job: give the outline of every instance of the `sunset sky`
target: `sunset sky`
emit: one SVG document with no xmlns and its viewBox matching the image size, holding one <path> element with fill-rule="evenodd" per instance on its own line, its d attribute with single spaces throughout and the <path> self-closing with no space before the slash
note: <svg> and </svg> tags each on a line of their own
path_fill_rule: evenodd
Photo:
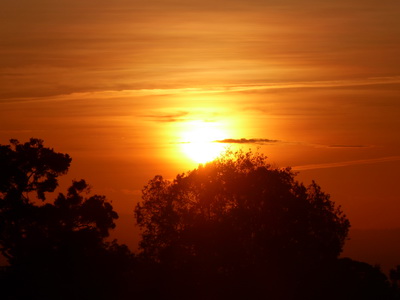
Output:
<svg viewBox="0 0 400 300">
<path fill-rule="evenodd" d="M 69 174 L 60 181 L 64 189 L 72 179 L 84 178 L 92 185 L 94 192 L 107 195 L 122 218 L 116 236 L 123 242 L 133 245 L 138 241 L 137 233 L 125 229 L 134 224 L 133 209 L 140 197 L 142 187 L 157 173 L 169 179 L 198 165 L 196 157 L 209 151 L 215 153 L 227 146 L 257 149 L 268 156 L 273 165 L 279 167 L 291 166 L 300 172 L 298 179 L 308 184 L 313 178 L 341 206 L 351 221 L 352 229 L 400 229 L 399 170 L 400 166 L 400 0 L 313 1 L 297 0 L 249 0 L 245 1 L 171 0 L 85 0 L 1 0 L 0 5 L 0 144 L 6 144 L 11 137 L 23 142 L 32 137 L 44 139 L 47 146 L 71 155 L 73 160 Z"/>
</svg>

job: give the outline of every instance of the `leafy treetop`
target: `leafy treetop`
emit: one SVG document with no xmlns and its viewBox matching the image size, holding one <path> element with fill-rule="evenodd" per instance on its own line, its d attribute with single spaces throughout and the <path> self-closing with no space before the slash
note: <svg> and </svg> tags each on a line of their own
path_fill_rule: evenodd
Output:
<svg viewBox="0 0 400 300">
<path fill-rule="evenodd" d="M 71 162 L 71 157 L 67 154 L 57 153 L 52 149 L 44 147 L 43 140 L 31 138 L 29 142 L 21 144 L 18 140 L 14 139 L 10 140 L 10 145 L 0 145 L 0 195 L 17 197 L 24 201 L 29 201 L 27 194 L 34 191 L 38 199 L 45 200 L 45 192 L 53 192 L 58 185 L 57 177 L 67 172 Z"/>
<path fill-rule="evenodd" d="M 229 152 L 215 160 L 186 173 L 180 174 L 172 181 L 156 176 L 144 187 L 142 201 L 136 206 L 135 213 L 137 223 L 142 229 L 142 240 L 140 245 L 143 255 L 151 260 L 167 264 L 174 268 L 182 268 L 186 264 L 193 264 L 220 273 L 240 272 L 242 270 L 258 268 L 278 269 L 286 266 L 290 269 L 300 268 L 305 269 L 337 258 L 342 250 L 350 225 L 348 220 L 339 207 L 335 206 L 328 195 L 314 182 L 307 187 L 295 180 L 295 175 L 290 168 L 278 169 L 268 164 L 264 155 L 256 153 L 239 151 Z"/>
<path fill-rule="evenodd" d="M 109 246 L 103 239 L 109 236 L 109 230 L 115 228 L 114 220 L 118 218 L 118 214 L 114 211 L 112 206 L 107 200 L 105 196 L 97 195 L 89 195 L 90 189 L 85 180 L 73 181 L 66 194 L 60 193 L 52 203 L 47 202 L 45 193 L 54 191 L 58 184 L 58 176 L 66 173 L 72 160 L 68 154 L 58 153 L 52 149 L 45 147 L 42 140 L 31 138 L 29 142 L 21 144 L 16 140 L 11 140 L 9 145 L 0 145 L 0 251 L 7 258 L 11 265 L 30 265 L 35 262 L 40 265 L 48 264 L 55 265 L 55 260 L 59 263 L 68 261 L 68 257 L 72 255 L 75 260 L 86 258 L 96 252 L 105 251 Z M 40 204 L 28 198 L 31 194 L 45 203 Z"/>
</svg>

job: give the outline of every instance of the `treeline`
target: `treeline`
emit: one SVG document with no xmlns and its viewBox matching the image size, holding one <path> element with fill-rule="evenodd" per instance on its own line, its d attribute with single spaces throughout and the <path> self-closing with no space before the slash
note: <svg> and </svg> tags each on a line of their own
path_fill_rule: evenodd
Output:
<svg viewBox="0 0 400 300">
<path fill-rule="evenodd" d="M 142 200 L 136 207 L 134 214 L 142 233 L 139 253 L 133 253 L 124 245 L 107 240 L 118 216 L 105 196 L 91 194 L 89 185 L 83 180 L 73 181 L 68 190 L 49 201 L 49 195 L 58 187 L 58 177 L 68 172 L 71 161 L 70 156 L 45 147 L 42 140 L 32 139 L 24 144 L 12 139 L 9 145 L 0 145 L 0 251 L 10 264 L 0 269 L 0 299 L 289 299 L 400 299 L 399 292 L 400 267 L 392 270 L 389 279 L 375 266 L 345 258 L 339 258 L 351 224 L 344 213 L 315 182 L 307 187 L 295 180 L 295 175 L 290 168 L 278 169 L 271 167 L 263 155 L 250 152 L 228 152 L 214 161 L 184 174 L 179 174 L 172 182 L 156 175 L 144 188 Z"/>
</svg>

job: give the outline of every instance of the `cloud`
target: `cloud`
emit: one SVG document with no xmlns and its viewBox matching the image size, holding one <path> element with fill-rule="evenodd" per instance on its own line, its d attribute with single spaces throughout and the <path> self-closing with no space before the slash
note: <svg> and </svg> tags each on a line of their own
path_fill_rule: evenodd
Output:
<svg viewBox="0 0 400 300">
<path fill-rule="evenodd" d="M 168 114 L 157 114 L 145 115 L 144 117 L 150 118 L 157 122 L 182 122 L 187 121 L 185 120 L 187 119 L 183 118 L 189 114 L 189 112 L 181 111 L 180 112 Z"/>
<path fill-rule="evenodd" d="M 349 144 L 333 144 L 329 145 L 319 144 L 314 144 L 302 142 L 286 141 L 270 139 L 262 138 L 254 139 L 250 139 L 243 138 L 239 139 L 226 139 L 213 141 L 217 143 L 236 144 L 260 144 L 262 145 L 275 143 L 288 144 L 293 144 L 297 145 L 310 146 L 324 148 L 368 148 L 372 146 L 357 144 L 353 145 Z"/>
<path fill-rule="evenodd" d="M 298 166 L 293 167 L 291 168 L 295 171 L 309 170 L 318 169 L 328 168 L 343 167 L 355 165 L 359 165 L 370 164 L 386 162 L 398 161 L 400 160 L 400 156 L 388 156 L 390 157 L 374 158 L 370 159 L 358 160 L 339 162 L 329 163 L 313 164 Z"/>
<path fill-rule="evenodd" d="M 400 84 L 400 76 L 393 76 L 389 77 L 381 77 L 325 81 L 314 81 L 265 83 L 243 84 L 232 84 L 201 87 L 162 88 L 149 88 L 127 89 L 109 90 L 85 92 L 61 93 L 52 95 L 33 97 L 27 97 L 9 96 L 5 98 L 0 97 L 1 102 L 13 102 L 17 101 L 22 102 L 46 102 L 63 101 L 80 100 L 89 98 L 104 99 L 112 99 L 116 97 L 127 98 L 149 96 L 158 96 L 177 95 L 181 94 L 190 95 L 229 93 L 254 92 L 261 91 L 295 89 L 320 88 L 336 88 L 355 87 L 379 85 L 394 84 Z"/>
<path fill-rule="evenodd" d="M 250 139 L 243 138 L 239 139 L 226 139 L 213 141 L 218 143 L 235 144 L 265 144 L 281 142 L 279 140 L 265 139 Z"/>
<path fill-rule="evenodd" d="M 352 145 L 336 144 L 332 144 L 334 145 L 329 145 L 326 147 L 331 148 L 368 148 L 372 146 L 364 145 Z"/>
</svg>

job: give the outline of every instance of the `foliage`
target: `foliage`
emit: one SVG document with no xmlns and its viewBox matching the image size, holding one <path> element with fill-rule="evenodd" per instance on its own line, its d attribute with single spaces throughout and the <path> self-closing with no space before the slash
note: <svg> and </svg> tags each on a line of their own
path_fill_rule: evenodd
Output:
<svg viewBox="0 0 400 300">
<path fill-rule="evenodd" d="M 44 147 L 42 140 L 33 139 L 21 145 L 17 140 L 11 140 L 11 145 L 0 145 L 0 251 L 8 260 L 11 269 L 7 278 L 11 283 L 3 288 L 13 294 L 12 299 L 36 299 L 76 299 L 81 297 L 101 299 L 114 293 L 119 281 L 133 269 L 134 257 L 126 246 L 104 240 L 109 236 L 109 231 L 115 227 L 114 221 L 119 217 L 104 195 L 90 195 L 90 188 L 84 180 L 73 181 L 66 194 L 60 193 L 53 202 L 47 201 L 47 192 L 53 192 L 58 185 L 58 177 L 68 171 L 71 160 L 68 154 L 57 153 L 52 149 Z M 59 289 L 66 289 L 63 295 L 57 295 Z"/>
<path fill-rule="evenodd" d="M 239 152 L 229 154 L 185 174 L 180 174 L 171 182 L 157 175 L 143 190 L 143 201 L 137 205 L 135 212 L 138 224 L 144 229 L 141 247 L 146 255 L 156 260 L 161 260 L 170 247 L 177 247 L 181 251 L 194 256 L 204 255 L 203 251 L 215 253 L 213 246 L 203 244 L 220 241 L 227 242 L 228 249 L 241 252 L 249 263 L 259 261 L 261 257 L 252 256 L 268 256 L 277 250 L 281 256 L 283 251 L 296 256 L 311 256 L 320 260 L 327 258 L 335 258 L 340 254 L 348 232 L 349 222 L 339 207 L 335 207 L 328 194 L 323 192 L 314 181 L 308 188 L 294 180 L 294 174 L 290 168 L 276 169 L 267 164 L 264 155 Z"/>
<path fill-rule="evenodd" d="M 124 245 L 106 241 L 118 215 L 104 195 L 90 195 L 90 188 L 84 180 L 73 181 L 66 194 L 61 193 L 50 203 L 46 193 L 53 192 L 58 185 L 58 177 L 68 171 L 71 159 L 67 154 L 57 153 L 52 149 L 44 147 L 42 140 L 32 139 L 23 144 L 11 139 L 11 145 L 0 145 L 0 249 L 11 265 L 0 269 L 0 291 L 3 299 L 130 299 L 136 297 L 140 299 L 240 299 L 267 297 L 274 299 L 399 299 L 398 279 L 399 267 L 391 272 L 392 288 L 379 268 L 349 259 L 338 259 L 350 226 L 346 217 L 314 181 L 308 188 L 295 180 L 295 175 L 290 168 L 278 169 L 268 165 L 265 156 L 248 152 L 228 152 L 215 161 L 178 176 L 172 182 L 157 175 L 143 190 L 143 201 L 138 204 L 135 210 L 137 222 L 143 229 L 140 260 Z"/>
<path fill-rule="evenodd" d="M 144 257 L 167 266 L 172 270 L 196 269 L 197 274 L 207 274 L 206 277 L 231 278 L 240 274 L 241 278 L 252 276 L 270 281 L 280 282 L 293 276 L 312 273 L 318 268 L 334 261 L 341 253 L 350 225 L 348 220 L 339 207 L 336 206 L 314 181 L 308 188 L 295 180 L 295 175 L 290 168 L 278 169 L 268 164 L 265 156 L 257 153 L 239 151 L 227 153 L 216 160 L 184 174 L 180 174 L 172 181 L 166 180 L 161 176 L 156 176 L 143 189 L 143 200 L 137 205 L 135 212 L 137 223 L 143 230 L 140 246 Z"/>
<path fill-rule="evenodd" d="M 373 266 L 366 263 L 353 260 L 349 258 L 340 258 L 335 264 L 331 266 L 329 270 L 317 281 L 324 289 L 319 289 L 320 293 L 317 298 L 320 299 L 335 300 L 339 299 L 348 300 L 358 299 L 373 300 L 381 300 L 398 299 L 393 292 L 385 274 L 380 270 L 379 266 Z"/>
<path fill-rule="evenodd" d="M 31 138 L 29 142 L 21 144 L 15 139 L 10 140 L 11 145 L 0 145 L 0 194 L 4 200 L 9 197 L 24 202 L 29 202 L 27 194 L 34 191 L 38 199 L 45 200 L 45 192 L 53 192 L 58 185 L 57 177 L 67 172 L 71 162 L 71 159 L 68 154 L 57 153 L 52 149 L 44 147 L 43 140 Z"/>
<path fill-rule="evenodd" d="M 68 191 L 67 195 L 61 194 L 55 199 L 54 204 L 48 203 L 39 206 L 38 200 L 46 201 L 45 192 L 52 192 L 58 186 L 58 176 L 67 172 L 71 159 L 67 154 L 57 153 L 52 149 L 44 147 L 42 140 L 32 139 L 28 142 L 21 144 L 16 140 L 11 140 L 11 145 L 0 146 L 1 182 L 0 214 L 1 228 L 0 242 L 2 254 L 6 256 L 12 264 L 25 263 L 32 260 L 32 255 L 55 253 L 63 248 L 86 244 L 96 244 L 101 245 L 103 238 L 109 236 L 109 230 L 115 227 L 114 220 L 118 218 L 117 214 L 103 196 L 96 195 L 86 198 L 82 195 L 90 193 L 89 187 L 84 180 L 74 181 Z M 33 193 L 37 196 L 32 200 L 28 197 Z"/>
</svg>

